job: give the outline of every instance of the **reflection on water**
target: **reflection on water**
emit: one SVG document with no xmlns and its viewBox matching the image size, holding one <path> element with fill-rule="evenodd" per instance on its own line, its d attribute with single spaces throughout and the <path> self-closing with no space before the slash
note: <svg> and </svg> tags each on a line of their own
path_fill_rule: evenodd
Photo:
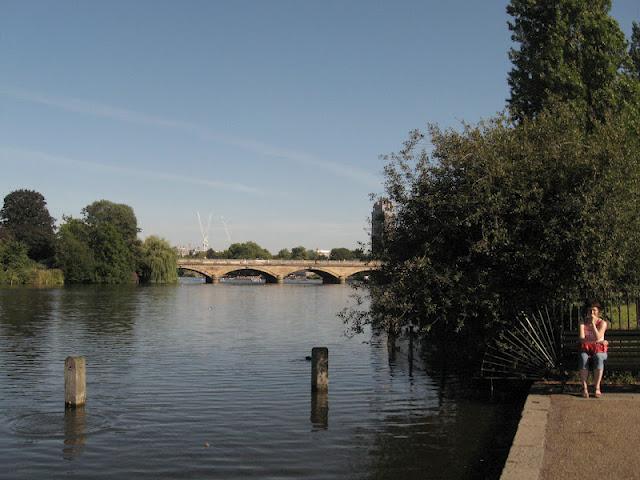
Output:
<svg viewBox="0 0 640 480">
<path fill-rule="evenodd" d="M 0 478 L 24 479 L 53 478 L 205 478 L 218 479 L 273 478 L 443 478 L 452 479 L 497 478 L 509 444 L 521 399 L 490 403 L 474 386 L 444 366 L 422 361 L 421 354 L 410 358 L 401 341 L 392 349 L 385 338 L 371 334 L 347 339 L 336 313 L 349 303 L 350 288 L 343 286 L 185 284 L 166 287 L 86 287 L 42 290 L 0 289 L 0 445 Z M 68 355 L 85 355 L 87 364 L 87 407 L 65 412 L 62 367 Z M 329 348 L 332 375 L 328 394 L 311 395 L 309 363 L 304 359 L 319 344 Z"/>
<path fill-rule="evenodd" d="M 0 301 L 0 331 L 3 335 L 3 348 L 0 352 L 5 350 L 17 353 L 25 362 L 37 362 L 43 347 L 43 342 L 48 334 L 47 330 L 49 326 L 47 320 L 49 314 L 53 309 L 58 296 L 59 290 L 49 290 L 16 288 L 14 289 L 0 290 L 0 297 L 5 301 Z M 18 380 L 20 379 L 19 372 L 14 370 L 5 372 Z"/>
<path fill-rule="evenodd" d="M 86 441 L 86 431 L 87 423 L 85 406 L 73 408 L 66 408 L 64 416 L 64 439 L 63 458 L 69 460 L 79 455 L 82 451 Z"/>
<path fill-rule="evenodd" d="M 314 428 L 319 429 L 327 429 L 328 427 L 329 401 L 327 392 L 323 391 L 316 391 L 311 393 L 311 411 L 310 420 Z"/>
</svg>

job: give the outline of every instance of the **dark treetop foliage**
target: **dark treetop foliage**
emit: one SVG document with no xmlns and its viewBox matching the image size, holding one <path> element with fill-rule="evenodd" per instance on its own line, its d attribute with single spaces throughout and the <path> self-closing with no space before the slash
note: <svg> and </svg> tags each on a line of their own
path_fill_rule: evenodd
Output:
<svg viewBox="0 0 640 480">
<path fill-rule="evenodd" d="M 98 283 L 119 284 L 128 283 L 132 281 L 132 277 L 135 270 L 135 252 L 130 249 L 122 234 L 115 225 L 105 222 L 92 227 L 90 231 L 90 240 L 89 245 L 93 252 L 95 260 L 95 278 Z"/>
<path fill-rule="evenodd" d="M 21 189 L 10 193 L 4 199 L 4 205 L 0 212 L 1 227 L 5 235 L 25 244 L 30 258 L 37 261 L 47 261 L 54 256 L 54 220 L 49 213 L 44 196 L 36 191 Z"/>
<path fill-rule="evenodd" d="M 132 282 L 137 272 L 140 282 L 167 283 L 176 282 L 176 253 L 166 241 L 152 235 L 142 243 L 137 238 L 137 220 L 132 208 L 126 205 L 101 200 L 83 208 L 83 219 L 64 218 L 65 222 L 60 228 L 58 235 L 56 262 L 64 272 L 66 280 L 70 283 L 102 283 L 119 284 Z"/>
<path fill-rule="evenodd" d="M 561 108 L 515 125 L 504 117 L 456 132 L 430 127 L 429 136 L 434 147 L 431 157 L 420 147 L 426 135 L 415 130 L 400 153 L 389 156 L 386 171 L 386 191 L 395 206 L 395 220 L 383 254 L 384 268 L 373 276 L 371 316 L 351 315 L 355 330 L 370 321 L 395 333 L 410 321 L 422 329 L 444 335 L 457 334 L 481 344 L 485 333 L 511 319 L 520 310 L 556 301 L 563 302 L 609 296 L 621 291 L 640 291 L 640 155 L 640 117 L 637 111 L 625 112 L 598 125 L 588 134 L 569 108 Z"/>
<path fill-rule="evenodd" d="M 307 249 L 303 246 L 296 246 L 291 249 L 291 254 L 290 258 L 294 260 L 302 260 L 307 259 Z"/>
<path fill-rule="evenodd" d="M 91 227 L 96 227 L 103 224 L 109 224 L 115 227 L 127 243 L 132 244 L 136 242 L 139 231 L 137 224 L 137 219 L 132 208 L 125 204 L 119 204 L 111 202 L 107 200 L 99 200 L 85 207 L 82 211 L 85 223 Z"/>
<path fill-rule="evenodd" d="M 341 247 L 339 248 L 335 248 L 331 249 L 329 259 L 332 260 L 354 260 L 358 258 L 358 253 L 347 248 Z"/>
<path fill-rule="evenodd" d="M 519 47 L 511 49 L 509 56 L 513 63 L 508 79 L 512 94 L 508 101 L 511 113 L 519 120 L 533 117 L 556 102 L 569 103 L 589 124 L 592 119 L 601 120 L 609 110 L 618 108 L 629 102 L 638 102 L 638 86 L 630 81 L 624 70 L 630 61 L 624 36 L 616 21 L 609 14 L 612 3 L 608 0 L 511 0 L 506 12 L 514 18 L 509 24 L 513 40 Z"/>
<path fill-rule="evenodd" d="M 95 261 L 95 281 L 102 283 L 126 283 L 131 281 L 137 265 L 136 259 L 140 254 L 140 241 L 136 238 L 139 231 L 137 224 L 137 219 L 133 210 L 130 206 L 111 202 L 107 200 L 99 200 L 85 207 L 82 211 L 84 222 L 87 226 L 89 234 L 88 244 L 93 253 Z"/>
<path fill-rule="evenodd" d="M 240 259 L 269 259 L 273 257 L 270 252 L 253 241 L 247 241 L 249 242 L 231 244 L 227 250 L 228 256 L 225 258 Z"/>
<path fill-rule="evenodd" d="M 56 263 L 64 273 L 66 283 L 91 283 L 96 281 L 96 265 L 94 252 L 90 245 L 91 234 L 89 226 L 81 220 L 68 217 L 63 217 L 64 223 L 60 226 L 57 237 L 58 237 L 56 252 Z"/>
<path fill-rule="evenodd" d="M 634 75 L 636 79 L 640 80 L 640 24 L 636 22 L 633 22 L 632 27 L 632 33 L 629 53 L 631 61 L 631 71 L 632 75 Z"/>
</svg>

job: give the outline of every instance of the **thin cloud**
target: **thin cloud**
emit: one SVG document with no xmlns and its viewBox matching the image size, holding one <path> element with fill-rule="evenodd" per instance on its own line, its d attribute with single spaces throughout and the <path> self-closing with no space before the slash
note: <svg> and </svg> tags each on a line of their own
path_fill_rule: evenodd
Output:
<svg viewBox="0 0 640 480">
<path fill-rule="evenodd" d="M 190 184 L 212 188 L 259 195 L 265 193 L 263 190 L 242 184 L 238 183 L 207 179 L 174 174 L 106 164 L 81 160 L 73 159 L 42 152 L 0 146 L 0 159 L 4 159 L 8 161 L 19 159 L 26 161 L 43 162 L 90 170 L 106 172 L 130 176 L 136 176 L 140 178 Z"/>
<path fill-rule="evenodd" d="M 371 187 L 380 187 L 380 179 L 369 172 L 335 162 L 319 159 L 309 154 L 273 146 L 250 139 L 221 134 L 199 125 L 187 122 L 178 121 L 117 107 L 70 98 L 55 97 L 18 89 L 0 87 L 0 95 L 23 101 L 38 104 L 71 112 L 95 116 L 140 125 L 172 129 L 188 133 L 203 139 L 222 143 L 264 156 L 289 161 L 322 169 L 336 176 L 350 179 Z"/>
</svg>

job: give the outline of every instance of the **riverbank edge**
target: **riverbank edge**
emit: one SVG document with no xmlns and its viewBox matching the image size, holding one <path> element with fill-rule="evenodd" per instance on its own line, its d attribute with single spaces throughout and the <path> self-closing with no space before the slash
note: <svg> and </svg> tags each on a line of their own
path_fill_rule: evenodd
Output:
<svg viewBox="0 0 640 480">
<path fill-rule="evenodd" d="M 501 475 L 499 480 L 538 480 L 540 476 L 543 463 L 545 447 L 547 422 L 551 405 L 551 398 L 543 393 L 544 389 L 542 385 L 534 383 L 531 387 L 523 408 L 520 421 Z"/>
</svg>

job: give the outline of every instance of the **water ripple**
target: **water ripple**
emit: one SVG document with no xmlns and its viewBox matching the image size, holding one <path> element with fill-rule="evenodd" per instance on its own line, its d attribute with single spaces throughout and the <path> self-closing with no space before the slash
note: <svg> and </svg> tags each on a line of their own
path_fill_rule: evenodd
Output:
<svg viewBox="0 0 640 480">
<path fill-rule="evenodd" d="M 110 429 L 109 421 L 105 416 L 93 413 L 89 414 L 82 409 L 70 409 L 63 412 L 41 412 L 22 415 L 14 419 L 7 422 L 11 431 L 22 436 L 52 438 L 66 438 L 75 437 L 92 434 Z"/>
<path fill-rule="evenodd" d="M 0 479 L 109 479 L 118 478 L 165 479 L 182 478 L 227 479 L 425 478 L 474 479 L 473 471 L 489 479 L 481 447 L 502 426 L 511 406 L 463 399 L 457 394 L 467 388 L 454 376 L 441 374 L 434 382 L 424 365 L 415 364 L 411 375 L 406 357 L 388 358 L 386 344 L 379 336 L 345 338 L 342 324 L 335 316 L 349 301 L 349 288 L 202 285 L 185 287 L 87 287 L 52 290 L 0 290 L 0 465 Z M 85 355 L 87 364 L 87 407 L 73 411 L 64 411 L 63 366 L 66 355 Z M 317 396 L 310 392 L 310 363 L 304 359 L 315 345 L 329 347 L 329 395 Z"/>
</svg>

